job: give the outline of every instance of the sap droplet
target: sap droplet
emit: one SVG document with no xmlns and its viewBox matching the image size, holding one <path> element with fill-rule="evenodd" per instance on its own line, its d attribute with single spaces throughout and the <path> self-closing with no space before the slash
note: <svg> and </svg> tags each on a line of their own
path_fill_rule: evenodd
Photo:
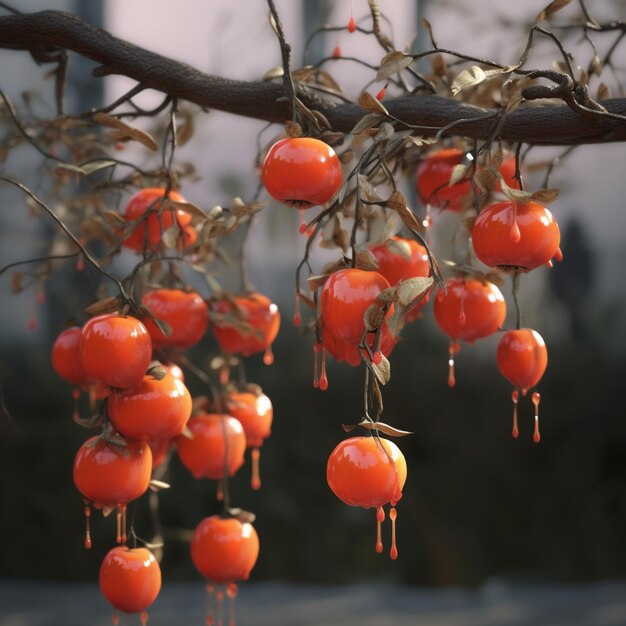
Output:
<svg viewBox="0 0 626 626">
<path fill-rule="evenodd" d="M 37 295 L 37 300 L 39 304 L 44 304 L 46 301 L 46 296 L 45 291 L 42 286 Z"/>
<path fill-rule="evenodd" d="M 217 626 L 223 626 L 223 606 L 224 592 L 219 588 L 215 593 L 217 611 Z"/>
<path fill-rule="evenodd" d="M 375 353 L 374 351 L 372 362 L 377 365 L 382 361 L 382 354 L 380 351 L 376 351 Z"/>
<path fill-rule="evenodd" d="M 223 501 L 224 497 L 223 486 L 223 481 L 218 479 L 217 483 L 216 498 L 219 501 Z"/>
<path fill-rule="evenodd" d="M 356 28 L 356 23 L 354 17 L 351 15 L 349 20 L 347 28 L 350 33 L 351 33 L 355 32 Z"/>
<path fill-rule="evenodd" d="M 460 347 L 457 341 L 451 340 L 449 344 L 449 357 L 448 364 L 449 368 L 448 373 L 448 387 L 454 387 L 456 383 L 455 374 L 455 361 L 454 357 L 459 352 Z"/>
<path fill-rule="evenodd" d="M 334 58 L 339 58 L 341 55 L 341 50 L 339 45 L 337 45 L 333 50 L 331 56 Z"/>
<path fill-rule="evenodd" d="M 27 323 L 27 327 L 30 332 L 32 332 L 36 331 L 37 327 L 37 322 L 36 318 L 33 316 L 29 318 Z"/>
<path fill-rule="evenodd" d="M 398 557 L 398 552 L 396 542 L 396 526 L 397 512 L 394 506 L 390 510 L 389 515 L 392 525 L 392 543 L 390 551 L 390 558 L 395 561 Z"/>
<path fill-rule="evenodd" d="M 377 507 L 377 531 L 376 548 L 376 552 L 380 554 L 383 550 L 382 535 L 382 531 L 381 527 L 383 522 L 385 518 L 385 514 L 382 507 Z"/>
<path fill-rule="evenodd" d="M 326 371 L 326 352 L 325 348 L 322 348 L 321 355 L 321 371 L 319 383 L 319 388 L 323 391 L 327 390 L 328 386 L 328 381 Z"/>
<path fill-rule="evenodd" d="M 143 610 L 140 615 L 140 619 L 142 626 L 146 626 L 146 625 L 148 621 L 148 614 L 146 610 Z"/>
<path fill-rule="evenodd" d="M 214 593 L 215 589 L 212 584 L 207 584 L 206 589 L 208 596 L 208 601 L 207 616 L 205 622 L 207 626 L 213 626 L 214 622 L 213 608 L 214 600 Z"/>
<path fill-rule="evenodd" d="M 386 92 L 386 90 L 383 86 L 376 95 L 376 99 L 380 101 L 382 101 L 385 96 Z"/>
<path fill-rule="evenodd" d="M 83 271 L 85 267 L 85 262 L 83 254 L 79 254 L 76 260 L 75 266 L 75 270 L 79 272 Z"/>
<path fill-rule="evenodd" d="M 114 609 L 112 619 L 112 623 L 116 626 L 119 624 L 119 615 L 116 609 Z"/>
<path fill-rule="evenodd" d="M 531 398 L 535 408 L 534 423 L 534 428 L 533 439 L 535 443 L 539 443 L 541 441 L 541 437 L 539 427 L 539 407 L 541 398 L 540 393 L 534 392 Z"/>
<path fill-rule="evenodd" d="M 270 365 L 274 363 L 274 354 L 273 354 L 271 346 L 268 346 L 265 350 L 263 358 L 263 363 L 266 365 Z"/>
<path fill-rule="evenodd" d="M 513 417 L 512 438 L 518 438 L 519 434 L 518 425 L 518 408 L 519 394 L 517 388 L 512 392 L 513 410 Z"/>
<path fill-rule="evenodd" d="M 560 247 L 559 247 L 553 258 L 558 262 L 561 262 L 563 259 L 563 253 Z"/>
<path fill-rule="evenodd" d="M 516 220 L 514 220 L 513 224 L 510 230 L 510 239 L 511 239 L 513 243 L 518 243 L 521 239 L 521 233 L 518 225 Z"/>
<path fill-rule="evenodd" d="M 84 544 L 86 549 L 90 549 L 92 546 L 92 542 L 90 534 L 90 525 L 91 509 L 89 505 L 86 505 L 84 509 L 85 520 L 86 526 L 85 536 L 85 540 Z"/>
<path fill-rule="evenodd" d="M 313 387 L 318 389 L 319 385 L 318 365 L 319 361 L 319 354 L 322 348 L 322 344 L 319 342 L 315 342 L 313 347 L 314 359 L 314 366 Z"/>
<path fill-rule="evenodd" d="M 259 490 L 261 486 L 260 471 L 260 452 L 259 448 L 253 448 L 251 452 L 252 475 L 251 478 L 251 488 L 254 490 Z"/>
<path fill-rule="evenodd" d="M 307 227 L 304 215 L 304 211 L 301 207 L 299 210 L 300 217 L 299 230 L 300 234 L 305 234 Z"/>
<path fill-rule="evenodd" d="M 226 588 L 226 595 L 230 598 L 229 615 L 229 626 L 235 626 L 235 616 L 236 600 L 238 589 L 236 583 L 229 583 Z"/>
</svg>

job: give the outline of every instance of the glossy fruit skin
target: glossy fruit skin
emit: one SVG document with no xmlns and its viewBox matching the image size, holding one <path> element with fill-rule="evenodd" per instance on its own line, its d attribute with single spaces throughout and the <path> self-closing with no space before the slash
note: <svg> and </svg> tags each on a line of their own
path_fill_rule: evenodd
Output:
<svg viewBox="0 0 626 626">
<path fill-rule="evenodd" d="M 171 327 L 172 331 L 169 335 L 165 336 L 156 324 L 149 317 L 142 320 L 151 336 L 154 345 L 158 347 L 171 347 L 184 350 L 197 344 L 203 337 L 208 327 L 209 319 L 207 305 L 200 295 L 194 292 L 187 292 L 177 289 L 156 289 L 145 294 L 142 298 L 142 304 L 146 305 L 155 315 L 159 319 L 164 321 Z"/>
<path fill-rule="evenodd" d="M 148 489 L 152 467 L 152 454 L 149 446 L 145 442 L 129 440 L 122 453 L 98 435 L 87 440 L 79 449 L 74 461 L 73 472 L 74 483 L 83 496 L 94 503 L 95 508 L 112 508 L 129 502 L 141 496 Z"/>
<path fill-rule="evenodd" d="M 159 565 L 154 556 L 148 549 L 142 547 L 130 549 L 126 546 L 118 546 L 111 549 L 105 556 L 102 562 L 99 573 L 99 580 L 100 588 L 104 596 L 115 608 L 128 613 L 134 613 L 146 610 L 157 597 L 161 587 L 161 571 Z"/>
<path fill-rule="evenodd" d="M 322 327 L 322 345 L 333 358 L 338 362 L 346 362 L 351 366 L 355 367 L 361 364 L 362 362 L 358 345 L 346 343 L 336 339 L 330 332 L 324 332 Z M 382 328 L 382 336 L 380 346 L 380 351 L 384 356 L 388 357 L 398 342 L 398 338 L 393 335 L 386 323 Z M 374 353 L 375 333 L 368 333 L 366 341 Z M 366 358 L 370 357 L 365 351 Z"/>
<path fill-rule="evenodd" d="M 332 198 L 338 191 L 342 183 L 342 169 L 340 161 L 332 147 L 317 139 L 308 137 L 288 137 L 278 141 L 271 147 L 264 160 L 261 172 L 261 179 L 268 193 L 275 199 L 290 206 L 305 208 L 323 204 Z"/>
<path fill-rule="evenodd" d="M 185 384 L 167 373 L 160 381 L 149 375 L 144 377 L 141 383 L 133 388 L 113 391 L 109 396 L 108 405 L 109 418 L 117 431 L 128 438 L 145 441 L 156 439 L 172 438 L 182 432 L 191 415 L 192 405 L 192 398 Z"/>
<path fill-rule="evenodd" d="M 225 518 L 215 515 L 202 520 L 195 530 L 191 542 L 191 556 L 196 569 L 206 578 L 215 583 L 227 583 L 248 579 L 258 557 L 259 549 L 259 540 L 255 528 L 249 523 L 243 523 L 235 518 Z"/>
<path fill-rule="evenodd" d="M 352 506 L 360 506 L 366 508 L 382 506 L 389 502 L 394 506 L 402 498 L 402 489 L 406 480 L 407 470 L 405 458 L 395 443 L 389 440 L 367 436 L 357 436 L 342 441 L 332 452 L 327 463 L 327 481 L 334 494 L 345 503 Z"/>
<path fill-rule="evenodd" d="M 118 388 L 127 388 L 139 384 L 145 375 L 152 358 L 152 342 L 149 334 L 142 322 L 134 317 L 111 314 L 98 316 L 90 319 L 83 326 L 79 342 L 79 358 L 86 373 L 95 380 L 107 386 Z"/>
<path fill-rule="evenodd" d="M 521 271 L 529 271 L 547 263 L 558 253 L 560 242 L 560 231 L 557 223 L 549 210 L 541 204 L 534 202 L 524 204 L 507 201 L 489 205 L 479 214 L 472 229 L 472 241 L 475 253 L 479 260 L 491 267 Z M 514 223 L 517 224 L 519 239 L 514 236 Z"/>
<path fill-rule="evenodd" d="M 188 438 L 180 434 L 176 439 L 179 457 L 182 463 L 192 474 L 196 479 L 205 478 L 217 480 L 224 478 L 226 464 L 228 468 L 227 476 L 233 476 L 238 469 L 243 465 L 246 446 L 246 437 L 241 423 L 232 416 L 224 414 L 200 414 L 191 418 L 187 425 L 194 438 Z"/>
<path fill-rule="evenodd" d="M 184 373 L 178 365 L 174 363 L 169 362 L 162 365 L 166 372 L 175 378 L 179 380 L 184 383 L 185 381 Z"/>
<path fill-rule="evenodd" d="M 60 377 L 69 382 L 80 387 L 84 387 L 90 385 L 94 381 L 85 371 L 80 361 L 79 354 L 79 341 L 82 329 L 77 326 L 72 326 L 62 331 L 56 339 L 51 350 L 51 357 L 53 368 Z"/>
<path fill-rule="evenodd" d="M 225 401 L 226 408 L 229 414 L 236 418 L 241 424 L 244 430 L 248 447 L 254 447 L 258 448 L 262 446 L 263 440 L 270 436 L 273 417 L 273 407 L 269 398 L 264 394 L 257 395 L 249 392 L 235 392 L 229 394 Z"/>
<path fill-rule="evenodd" d="M 516 387 L 521 388 L 524 392 L 536 385 L 542 377 L 546 370 L 548 361 L 547 350 L 544 340 L 537 331 L 527 328 L 523 328 L 505 332 L 499 342 L 496 355 L 497 366 L 502 375 Z"/>
<path fill-rule="evenodd" d="M 129 236 L 122 242 L 122 246 L 141 253 L 145 246 L 148 250 L 157 248 L 161 242 L 162 233 L 174 224 L 173 212 L 177 223 L 182 228 L 189 224 L 192 216 L 179 209 L 175 209 L 163 208 L 165 189 L 159 188 L 146 188 L 138 191 L 131 197 L 125 209 L 124 216 L 127 221 L 132 221 L 141 218 L 149 210 L 153 211 L 148 218 L 141 222 Z M 181 194 L 175 191 L 171 190 L 168 197 L 177 202 L 184 202 L 185 200 Z"/>
<path fill-rule="evenodd" d="M 501 327 L 505 320 L 506 314 L 506 304 L 503 296 L 497 286 L 489 282 L 484 283 L 475 279 L 449 279 L 445 282 L 447 293 L 440 291 L 435 299 L 434 306 L 434 316 L 437 323 L 443 332 L 451 338 L 463 340 L 471 343 L 476 340 L 493 334 Z"/>
<path fill-rule="evenodd" d="M 264 295 L 257 293 L 252 293 L 248 295 L 235 297 L 232 302 L 226 299 L 215 302 L 212 308 L 216 315 L 224 318 L 218 319 L 214 316 L 211 328 L 222 351 L 228 354 L 239 354 L 245 356 L 261 352 L 268 348 L 277 336 L 280 326 L 280 314 L 277 306 Z M 249 330 L 236 327 L 235 322 L 242 322 L 250 326 Z M 227 320 L 232 315 L 232 321 Z"/>
<path fill-rule="evenodd" d="M 390 240 L 380 245 L 371 247 L 370 250 L 376 259 L 379 267 L 376 271 L 386 278 L 391 286 L 395 286 L 399 281 L 417 277 L 430 277 L 430 263 L 426 248 L 413 239 L 405 239 L 394 235 Z M 421 315 L 420 310 L 426 305 L 429 300 L 430 293 L 426 293 L 408 312 L 406 317 L 407 321 L 412 321 Z"/>
<path fill-rule="evenodd" d="M 367 308 L 373 303 L 380 292 L 389 287 L 387 280 L 378 272 L 355 269 L 346 269 L 335 272 L 328 277 L 323 286 L 321 297 L 321 314 L 324 329 L 340 341 L 354 345 L 358 345 L 365 329 L 363 316 Z M 393 304 L 388 309 L 385 317 L 389 317 L 393 312 Z"/>
<path fill-rule="evenodd" d="M 444 148 L 436 151 L 428 155 L 418 166 L 416 182 L 418 193 L 423 203 L 442 209 L 458 212 L 465 208 L 471 203 L 472 186 L 470 178 L 465 178 L 450 186 L 449 182 L 454 168 L 463 162 L 466 153 L 456 148 Z M 512 188 L 519 188 L 519 183 L 513 177 L 515 173 L 515 158 L 511 156 L 506 156 L 500 165 L 499 172 L 503 177 L 507 185 Z M 501 187 L 498 181 L 493 189 L 500 192 Z"/>
</svg>

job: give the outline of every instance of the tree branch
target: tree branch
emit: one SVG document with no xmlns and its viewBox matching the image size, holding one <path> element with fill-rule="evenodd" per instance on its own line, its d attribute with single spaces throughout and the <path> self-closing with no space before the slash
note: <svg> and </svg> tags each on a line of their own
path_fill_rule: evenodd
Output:
<svg viewBox="0 0 626 626">
<path fill-rule="evenodd" d="M 283 123 L 292 117 L 292 106 L 284 86 L 276 83 L 235 81 L 205 74 L 187 65 L 159 55 L 119 39 L 104 30 L 94 28 L 72 15 L 56 11 L 44 11 L 31 14 L 6 15 L 0 17 L 0 48 L 28 50 L 36 60 L 44 60 L 52 51 L 70 50 L 101 64 L 94 71 L 95 76 L 118 74 L 134 79 L 144 88 L 150 88 L 201 106 L 270 122 Z M 572 110 L 568 106 L 533 103 L 533 107 L 524 105 L 505 117 L 497 137 L 503 141 L 540 145 L 567 145 L 626 141 L 626 122 L 609 116 L 590 117 Z M 435 135 L 438 129 L 450 126 L 449 134 L 480 140 L 488 138 L 493 128 L 490 116 L 495 111 L 432 95 L 409 95 L 386 101 L 385 105 L 392 116 L 409 124 L 423 129 L 422 135 Z M 297 95 L 306 106 L 324 114 L 335 131 L 349 132 L 365 113 L 357 104 L 338 103 L 329 97 L 299 86 Z M 611 114 L 626 115 L 626 98 L 601 101 L 602 106 Z"/>
</svg>

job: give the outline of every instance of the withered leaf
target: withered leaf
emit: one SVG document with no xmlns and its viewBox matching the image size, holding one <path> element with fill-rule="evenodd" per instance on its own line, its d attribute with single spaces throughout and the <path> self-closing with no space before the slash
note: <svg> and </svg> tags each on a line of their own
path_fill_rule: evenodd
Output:
<svg viewBox="0 0 626 626">
<path fill-rule="evenodd" d="M 371 363 L 371 366 L 376 378 L 380 384 L 385 385 L 390 379 L 391 373 L 391 369 L 390 364 L 388 360 L 385 356 L 381 354 L 381 359 L 379 363 Z"/>
<path fill-rule="evenodd" d="M 110 128 L 115 129 L 111 136 L 112 140 L 114 141 L 131 139 L 137 141 L 146 147 L 153 151 L 157 151 L 158 147 L 155 141 L 149 133 L 129 125 L 117 118 L 102 112 L 98 112 L 92 115 L 92 121 L 97 124 Z"/>
<path fill-rule="evenodd" d="M 201 208 L 194 204 L 190 202 L 186 201 L 175 201 L 168 197 L 168 204 L 173 206 L 178 209 L 190 215 L 204 219 L 208 216 L 205 213 Z"/>
<path fill-rule="evenodd" d="M 377 270 L 379 266 L 375 256 L 368 248 L 360 247 L 356 250 L 355 264 L 358 269 L 369 270 Z"/>
<path fill-rule="evenodd" d="M 363 315 L 363 318 L 366 330 L 370 332 L 376 331 L 383 323 L 385 316 L 385 308 L 378 303 L 374 302 L 368 306 Z"/>
<path fill-rule="evenodd" d="M 359 95 L 358 102 L 359 106 L 370 113 L 387 116 L 388 112 L 382 103 L 376 98 L 366 91 L 364 91 Z"/>
<path fill-rule="evenodd" d="M 397 212 L 403 222 L 410 230 L 418 232 L 420 231 L 421 227 L 417 219 L 413 213 L 408 207 L 404 194 L 400 191 L 396 189 L 391 195 L 389 199 L 384 203 L 386 207 Z"/>
<path fill-rule="evenodd" d="M 396 286 L 398 301 L 401 305 L 407 307 L 414 301 L 424 294 L 426 291 L 432 287 L 433 281 L 433 277 L 413 277 L 399 282 Z"/>
<path fill-rule="evenodd" d="M 98 301 L 89 305 L 83 309 L 86 314 L 90 316 L 101 315 L 118 311 L 120 307 L 120 300 L 118 296 L 111 296 Z"/>
<path fill-rule="evenodd" d="M 532 193 L 531 198 L 534 201 L 544 204 L 548 204 L 554 200 L 558 197 L 560 192 L 559 189 L 553 188 L 548 188 L 544 189 L 541 189 Z"/>
<path fill-rule="evenodd" d="M 465 178 L 471 169 L 472 165 L 458 164 L 453 168 L 448 185 L 450 187 Z"/>
<path fill-rule="evenodd" d="M 560 10 L 569 4 L 572 0 L 553 0 L 550 4 L 543 9 L 535 18 L 535 23 L 537 24 L 547 19 Z"/>
<path fill-rule="evenodd" d="M 163 243 L 166 249 L 172 249 L 176 248 L 179 242 L 181 234 L 180 228 L 177 224 L 171 226 L 164 231 L 161 236 L 161 240 Z"/>
<path fill-rule="evenodd" d="M 284 69 L 281 65 L 270 69 L 263 75 L 262 80 L 266 82 L 276 78 L 280 78 L 284 76 Z"/>
<path fill-rule="evenodd" d="M 370 113 L 363 116 L 350 132 L 353 135 L 357 135 L 366 130 L 374 127 L 381 123 L 384 119 L 378 114 L 374 113 Z"/>
<path fill-rule="evenodd" d="M 358 425 L 368 430 L 377 430 L 389 436 L 396 437 L 402 437 L 414 434 L 413 432 L 404 430 L 398 429 L 383 422 L 371 422 L 366 420 L 362 420 Z"/>
<path fill-rule="evenodd" d="M 409 66 L 413 61 L 412 57 L 399 51 L 392 51 L 385 55 L 381 61 L 376 77 L 376 81 L 384 81 Z"/>
</svg>

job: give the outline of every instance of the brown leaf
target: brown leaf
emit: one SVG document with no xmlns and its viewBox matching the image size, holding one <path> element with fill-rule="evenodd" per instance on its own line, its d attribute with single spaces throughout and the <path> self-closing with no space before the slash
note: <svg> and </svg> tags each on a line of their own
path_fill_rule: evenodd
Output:
<svg viewBox="0 0 626 626">
<path fill-rule="evenodd" d="M 453 168 L 448 185 L 450 187 L 457 183 L 465 178 L 471 169 L 473 165 L 459 164 Z"/>
<path fill-rule="evenodd" d="M 180 239 L 181 234 L 180 227 L 176 224 L 171 226 L 164 231 L 161 236 L 161 240 L 166 249 L 173 249 L 177 247 Z"/>
<path fill-rule="evenodd" d="M 371 363 L 371 366 L 376 378 L 380 384 L 384 385 L 390 380 L 391 372 L 390 364 L 388 360 L 385 356 L 381 354 L 381 359 L 379 363 Z"/>
<path fill-rule="evenodd" d="M 386 80 L 409 66 L 413 61 L 412 57 L 399 51 L 392 51 L 385 55 L 381 61 L 376 77 L 376 81 L 380 82 Z"/>
<path fill-rule="evenodd" d="M 363 116 L 350 132 L 353 135 L 357 135 L 367 129 L 375 127 L 383 121 L 381 115 L 374 113 L 370 113 Z"/>
<path fill-rule="evenodd" d="M 288 137 L 294 138 L 301 137 L 303 132 L 301 125 L 297 122 L 292 120 L 288 120 L 285 124 L 285 132 Z"/>
<path fill-rule="evenodd" d="M 21 292 L 23 287 L 23 283 L 24 275 L 22 272 L 14 272 L 11 276 L 11 293 L 15 295 Z"/>
<path fill-rule="evenodd" d="M 366 91 L 364 91 L 359 95 L 358 102 L 359 106 L 370 113 L 387 116 L 388 112 L 382 103 L 376 98 Z"/>
<path fill-rule="evenodd" d="M 607 99 L 611 97 L 611 92 L 609 87 L 603 82 L 598 86 L 597 93 L 597 100 L 602 100 Z"/>
<path fill-rule="evenodd" d="M 417 219 L 413 213 L 408 207 L 404 195 L 401 191 L 397 190 L 392 193 L 392 194 L 388 200 L 384 203 L 386 207 L 398 213 L 400 217 L 406 226 L 413 231 L 420 232 L 421 227 Z"/>
<path fill-rule="evenodd" d="M 436 54 L 432 60 L 432 64 L 433 72 L 439 77 L 445 77 L 448 72 L 448 67 L 445 60 L 441 54 Z"/>
<path fill-rule="evenodd" d="M 88 306 L 83 309 L 87 315 L 92 316 L 116 312 L 120 309 L 120 301 L 118 296 L 112 296 L 98 301 Z"/>
<path fill-rule="evenodd" d="M 544 189 L 541 189 L 532 193 L 531 199 L 542 204 L 548 204 L 553 201 L 559 196 L 560 190 L 555 188 L 548 188 Z"/>
<path fill-rule="evenodd" d="M 284 76 L 284 69 L 281 65 L 270 69 L 262 76 L 262 81 L 266 82 L 276 78 L 280 78 Z"/>
<path fill-rule="evenodd" d="M 434 49 L 438 48 L 438 46 L 435 40 L 433 33 L 432 27 L 430 23 L 426 18 L 422 18 L 422 22 L 423 26 L 428 33 L 430 40 Z"/>
<path fill-rule="evenodd" d="M 190 215 L 204 219 L 208 216 L 206 214 L 202 209 L 196 205 L 190 202 L 186 201 L 175 201 L 168 197 L 168 206 L 171 205 L 176 208 Z"/>
<path fill-rule="evenodd" d="M 395 287 L 388 287 L 380 292 L 376 297 L 376 300 L 381 303 L 394 303 L 398 301 L 398 296 L 397 291 Z"/>
<path fill-rule="evenodd" d="M 310 81 L 314 76 L 316 71 L 315 67 L 311 66 L 306 66 L 293 70 L 291 73 L 294 82 L 305 83 Z"/>
<path fill-rule="evenodd" d="M 554 0 L 540 12 L 535 19 L 535 23 L 537 24 L 549 18 L 554 14 L 569 4 L 572 0 Z"/>
<path fill-rule="evenodd" d="M 115 117 L 101 112 L 96 112 L 92 117 L 92 121 L 98 124 L 106 127 L 115 129 L 111 136 L 114 141 L 132 139 L 137 141 L 146 147 L 153 151 L 157 151 L 158 147 L 155 141 L 150 134 L 127 124 Z"/>
<path fill-rule="evenodd" d="M 368 248 L 359 247 L 356 251 L 355 265 L 358 269 L 367 270 L 377 270 L 379 266 L 375 256 L 373 254 Z"/>
<path fill-rule="evenodd" d="M 386 309 L 379 303 L 375 302 L 368 306 L 364 313 L 363 318 L 365 329 L 369 332 L 374 332 L 381 326 L 385 318 Z"/>
<path fill-rule="evenodd" d="M 433 281 L 433 277 L 413 277 L 399 282 L 396 286 L 396 290 L 398 295 L 398 302 L 403 306 L 407 307 L 414 301 L 419 298 L 432 287 Z"/>
<path fill-rule="evenodd" d="M 368 430 L 377 430 L 389 436 L 396 437 L 402 437 L 414 434 L 413 432 L 409 431 L 401 430 L 382 422 L 371 422 L 366 420 L 362 420 L 358 425 Z"/>
</svg>

